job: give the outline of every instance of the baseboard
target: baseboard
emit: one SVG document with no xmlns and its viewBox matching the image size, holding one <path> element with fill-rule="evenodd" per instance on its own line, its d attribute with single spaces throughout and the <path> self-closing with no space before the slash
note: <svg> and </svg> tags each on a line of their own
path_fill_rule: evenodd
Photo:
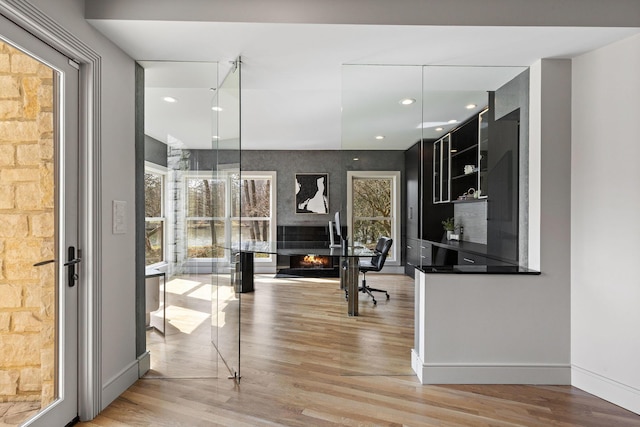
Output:
<svg viewBox="0 0 640 427">
<path fill-rule="evenodd" d="M 138 357 L 138 378 L 142 378 L 150 369 L 150 364 L 151 360 L 149 351 L 145 351 L 143 354 Z"/>
<path fill-rule="evenodd" d="M 101 410 L 105 409 L 106 407 L 118 397 L 128 388 L 138 380 L 138 360 L 135 360 L 104 384 L 102 390 L 102 395 Z"/>
<path fill-rule="evenodd" d="M 415 349 L 411 349 L 411 362 L 413 371 L 416 373 L 421 384 L 426 384 L 423 380 L 424 371 L 423 369 L 424 363 Z"/>
<path fill-rule="evenodd" d="M 639 389 L 603 376 L 575 365 L 572 365 L 572 373 L 571 384 L 580 389 L 640 415 L 640 391 Z"/>
<path fill-rule="evenodd" d="M 416 352 L 412 349 L 412 367 L 422 384 L 520 384 L 543 385 L 571 385 L 571 367 L 567 365 L 556 365 L 546 364 L 536 365 L 514 364 L 466 364 L 424 363 Z"/>
</svg>

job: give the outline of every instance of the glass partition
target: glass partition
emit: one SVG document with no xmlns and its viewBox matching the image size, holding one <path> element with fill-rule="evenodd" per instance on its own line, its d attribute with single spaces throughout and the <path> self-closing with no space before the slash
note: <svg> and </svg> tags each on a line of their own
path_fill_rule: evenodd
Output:
<svg viewBox="0 0 640 427">
<path fill-rule="evenodd" d="M 216 267 L 221 262 L 229 265 L 228 255 L 216 246 L 221 236 L 225 237 L 226 217 L 225 202 L 229 184 L 216 176 L 217 156 L 212 147 L 212 135 L 218 135 L 218 126 L 211 120 L 218 120 L 218 113 L 211 108 L 217 104 L 218 64 L 201 62 L 166 62 L 146 61 L 141 63 L 145 71 L 145 238 L 147 276 L 146 284 L 147 334 L 147 347 L 151 356 L 151 370 L 148 375 L 160 377 L 228 377 L 228 371 L 219 361 L 217 348 L 211 342 L 211 323 L 218 325 L 219 316 L 217 304 L 217 286 Z M 167 348 L 181 348 L 198 355 L 199 366 L 185 363 L 177 352 L 168 351 Z M 165 275 L 152 276 L 159 271 Z"/>
<path fill-rule="evenodd" d="M 243 181 L 241 168 L 240 105 L 241 64 L 237 59 L 218 89 L 211 106 L 212 116 L 212 151 L 215 157 L 215 167 L 213 177 L 212 208 L 215 214 L 209 229 L 216 258 L 212 292 L 212 322 L 211 339 L 229 373 L 229 377 L 239 380 L 240 376 L 240 308 L 243 272 L 249 262 L 241 257 L 236 248 L 240 246 L 243 232 L 242 209 Z"/>
<path fill-rule="evenodd" d="M 347 177 L 342 209 L 346 211 L 346 223 L 352 244 L 373 249 L 377 236 L 391 234 L 396 254 L 388 257 L 385 266 L 388 272 L 406 271 L 411 274 L 414 267 L 437 264 L 441 257 L 435 255 L 431 241 L 446 239 L 442 221 L 453 216 L 457 225 L 467 224 L 464 240 L 487 244 L 486 203 L 492 191 L 487 188 L 488 151 L 491 137 L 487 124 L 492 114 L 486 113 L 492 94 L 499 90 L 498 106 L 508 112 L 512 104 L 518 105 L 523 83 L 513 81 L 526 68 L 516 67 L 427 66 L 344 65 L 342 71 L 342 166 Z M 373 296 L 358 291 L 357 318 L 341 314 L 340 347 L 340 364 L 343 375 L 412 375 L 410 356 L 413 345 L 414 312 L 413 304 L 414 282 L 407 276 L 360 272 L 358 280 L 361 287 L 365 278 L 369 287 L 389 291 L 389 299 L 384 292 L 372 291 Z M 389 193 L 383 177 L 398 169 L 403 185 L 397 195 Z"/>
<path fill-rule="evenodd" d="M 413 204 L 413 221 L 411 225 L 403 224 L 407 209 L 402 185 L 406 161 L 414 162 L 416 172 L 421 166 L 422 126 L 422 68 L 418 66 L 388 66 L 346 65 L 342 68 L 342 149 L 341 156 L 346 176 L 342 212 L 350 243 L 368 249 L 371 255 L 380 237 L 391 237 L 393 241 L 385 262 L 385 268 L 401 269 L 403 254 L 403 227 L 411 227 L 415 235 L 419 233 L 419 203 Z M 413 287 L 406 284 L 411 281 L 403 276 L 392 276 L 371 272 L 365 274 L 368 287 L 387 291 L 391 297 L 387 299 L 385 292 L 372 291 L 374 297 L 362 292 L 348 298 L 358 297 L 357 316 L 348 316 L 346 310 L 340 310 L 340 368 L 342 375 L 413 375 L 408 357 L 413 346 Z M 410 187 L 417 193 L 422 191 L 416 176 Z M 372 257 L 362 256 L 358 260 L 350 259 L 349 262 L 370 262 Z M 361 286 L 365 275 L 360 271 L 357 283 Z M 414 146 L 418 149 L 404 154 Z"/>
</svg>

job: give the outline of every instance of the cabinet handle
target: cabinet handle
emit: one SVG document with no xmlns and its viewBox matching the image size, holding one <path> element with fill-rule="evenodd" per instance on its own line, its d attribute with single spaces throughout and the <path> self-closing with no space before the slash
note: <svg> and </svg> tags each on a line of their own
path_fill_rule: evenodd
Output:
<svg viewBox="0 0 640 427">
<path fill-rule="evenodd" d="M 412 249 L 412 247 L 408 245 L 407 244 L 407 249 Z"/>
<path fill-rule="evenodd" d="M 475 261 L 471 259 L 465 257 L 465 258 L 462 259 L 465 261 L 471 263 L 475 263 Z"/>
<path fill-rule="evenodd" d="M 409 207 L 409 219 L 413 219 L 413 207 Z"/>
</svg>

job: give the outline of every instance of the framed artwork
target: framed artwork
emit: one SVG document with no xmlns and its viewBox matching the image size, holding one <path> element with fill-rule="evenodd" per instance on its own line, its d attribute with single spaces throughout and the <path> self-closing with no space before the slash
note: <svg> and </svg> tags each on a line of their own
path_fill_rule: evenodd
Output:
<svg viewBox="0 0 640 427">
<path fill-rule="evenodd" d="M 295 186 L 295 199 L 296 203 L 295 210 L 296 214 L 329 214 L 328 193 L 328 173 L 296 173 L 295 177 L 296 181 Z"/>
</svg>

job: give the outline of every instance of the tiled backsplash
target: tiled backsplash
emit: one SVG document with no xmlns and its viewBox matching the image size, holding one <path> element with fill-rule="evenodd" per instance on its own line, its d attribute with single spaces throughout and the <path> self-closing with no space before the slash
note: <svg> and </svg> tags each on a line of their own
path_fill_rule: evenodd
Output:
<svg viewBox="0 0 640 427">
<path fill-rule="evenodd" d="M 454 204 L 454 210 L 455 224 L 464 226 L 463 240 L 476 243 L 487 244 L 487 204 L 486 200 L 476 202 L 460 203 Z"/>
</svg>

